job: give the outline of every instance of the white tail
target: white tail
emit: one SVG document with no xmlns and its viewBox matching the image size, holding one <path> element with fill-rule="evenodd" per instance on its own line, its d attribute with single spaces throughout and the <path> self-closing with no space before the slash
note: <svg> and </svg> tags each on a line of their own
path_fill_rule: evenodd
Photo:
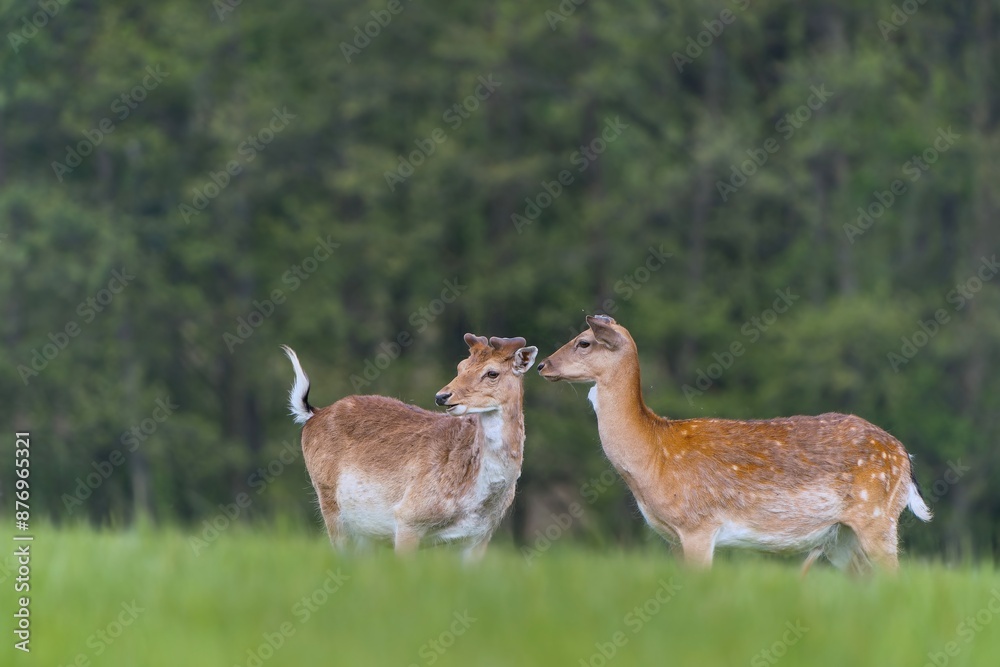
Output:
<svg viewBox="0 0 1000 667">
<path fill-rule="evenodd" d="M 908 493 L 907 506 L 917 518 L 924 522 L 928 522 L 932 520 L 932 513 L 921 496 L 915 481 L 911 481 Z"/>
<path fill-rule="evenodd" d="M 289 393 L 289 401 L 290 413 L 294 418 L 295 423 L 304 424 L 314 415 L 315 410 L 308 402 L 308 396 L 310 388 L 310 382 L 300 363 L 296 354 L 290 347 L 283 345 L 281 347 L 292 363 L 295 374 L 294 383 Z"/>
<path fill-rule="evenodd" d="M 652 528 L 666 537 L 679 538 L 686 561 L 709 566 L 716 546 L 738 546 L 778 552 L 809 552 L 805 567 L 822 554 L 840 568 L 871 561 L 893 570 L 897 565 L 897 521 L 906 505 L 925 522 L 931 515 L 917 491 L 906 449 L 894 436 L 859 417 L 833 413 L 766 420 L 743 421 L 718 419 L 671 420 L 655 415 L 643 402 L 637 348 L 628 331 L 608 316 L 586 318 L 590 327 L 538 365 L 545 379 L 595 383 L 591 393 L 603 449 L 632 492 L 643 515 Z"/>
<path fill-rule="evenodd" d="M 295 421 L 305 424 L 302 430 L 303 456 L 332 542 L 339 547 L 350 537 L 392 540 L 398 553 L 415 550 L 423 541 L 464 543 L 467 557 L 480 557 L 512 500 L 521 470 L 524 438 L 523 375 L 533 364 L 537 349 L 525 346 L 524 338 L 487 338 L 466 334 L 469 356 L 458 365 L 458 375 L 436 395 L 435 402 L 449 413 L 432 412 L 382 396 L 350 395 L 325 408 L 314 409 L 307 402 L 309 382 L 292 350 L 284 348 L 295 369 L 296 381 L 289 398 Z"/>
</svg>

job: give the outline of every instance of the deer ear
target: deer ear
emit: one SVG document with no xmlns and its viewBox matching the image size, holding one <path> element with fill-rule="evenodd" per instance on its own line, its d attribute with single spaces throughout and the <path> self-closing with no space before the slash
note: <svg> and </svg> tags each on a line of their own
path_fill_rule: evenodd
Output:
<svg viewBox="0 0 1000 667">
<path fill-rule="evenodd" d="M 513 371 L 515 375 L 521 375 L 528 371 L 533 366 L 537 353 L 537 347 L 533 346 L 519 348 L 514 355 Z"/>
<path fill-rule="evenodd" d="M 477 346 L 482 346 L 484 347 L 488 345 L 488 340 L 484 337 L 480 336 L 470 333 L 465 333 L 464 340 L 470 349 L 472 349 Z"/>
<path fill-rule="evenodd" d="M 612 350 L 616 349 L 620 346 L 622 339 L 621 335 L 610 325 L 617 324 L 613 319 L 607 316 L 588 316 L 586 320 L 594 334 L 597 341 Z"/>
</svg>

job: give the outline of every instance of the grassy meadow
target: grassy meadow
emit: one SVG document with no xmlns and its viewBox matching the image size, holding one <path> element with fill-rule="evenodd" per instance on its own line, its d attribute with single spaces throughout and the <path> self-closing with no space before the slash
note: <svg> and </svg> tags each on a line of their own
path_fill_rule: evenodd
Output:
<svg viewBox="0 0 1000 667">
<path fill-rule="evenodd" d="M 984 565 L 953 569 L 937 564 L 905 561 L 899 575 L 853 580 L 828 567 L 816 567 L 803 581 L 795 565 L 746 554 L 722 554 L 712 572 L 694 573 L 680 568 L 665 546 L 627 553 L 590 551 L 558 544 L 529 563 L 513 546 L 495 544 L 481 564 L 465 568 L 454 551 L 433 548 L 401 562 L 387 548 L 347 556 L 334 553 L 322 536 L 293 531 L 254 532 L 234 527 L 195 555 L 187 535 L 177 531 L 97 532 L 82 528 L 39 531 L 33 545 L 32 578 L 33 639 L 30 656 L 4 647 L 13 665 L 187 666 L 323 665 L 482 665 L 774 665 L 995 665 L 1000 651 L 1000 573 Z M 4 618 L 12 618 L 12 596 L 4 595 Z"/>
</svg>

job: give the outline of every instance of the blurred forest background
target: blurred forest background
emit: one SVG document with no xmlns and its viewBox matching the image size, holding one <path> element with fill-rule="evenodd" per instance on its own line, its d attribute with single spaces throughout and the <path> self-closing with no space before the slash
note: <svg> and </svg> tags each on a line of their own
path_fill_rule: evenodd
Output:
<svg viewBox="0 0 1000 667">
<path fill-rule="evenodd" d="M 984 0 L 941 3 L 642 0 L 634 2 L 302 1 L 0 2 L 0 309 L 3 490 L 11 490 L 14 430 L 32 432 L 33 516 L 120 526 L 138 520 L 188 526 L 195 534 L 243 492 L 252 500 L 236 521 L 289 522 L 323 534 L 285 401 L 293 373 L 278 344 L 294 346 L 313 382 L 311 401 L 323 406 L 349 393 L 381 393 L 428 407 L 466 353 L 463 333 L 524 337 L 546 356 L 582 328 L 584 314 L 607 311 L 631 330 L 640 348 L 647 403 L 669 417 L 755 418 L 851 411 L 891 431 L 916 455 L 916 472 L 936 516 L 927 526 L 904 514 L 903 545 L 911 553 L 954 558 L 997 553 L 1000 542 L 1000 283 L 995 259 L 1000 248 L 1000 3 Z M 533 373 L 526 377 L 527 443 L 519 495 L 503 533 L 520 545 L 538 545 L 544 533 L 604 546 L 651 541 L 624 485 L 608 472 L 585 388 L 547 384 Z M 585 511 L 565 529 L 558 517 L 575 500 Z"/>
</svg>

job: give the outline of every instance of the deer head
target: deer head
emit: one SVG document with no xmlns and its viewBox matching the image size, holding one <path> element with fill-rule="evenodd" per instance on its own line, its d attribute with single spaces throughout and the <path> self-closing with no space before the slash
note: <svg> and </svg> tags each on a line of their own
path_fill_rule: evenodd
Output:
<svg viewBox="0 0 1000 667">
<path fill-rule="evenodd" d="M 446 408 L 450 415 L 493 411 L 520 399 L 522 391 L 522 376 L 533 365 L 538 349 L 532 345 L 527 347 L 525 338 L 487 338 L 468 333 L 463 337 L 469 348 L 469 357 L 459 363 L 457 376 L 436 394 L 435 400 L 438 405 Z"/>
<path fill-rule="evenodd" d="M 549 381 L 595 382 L 612 377 L 624 366 L 630 364 L 637 354 L 635 344 L 627 330 L 606 314 L 586 317 L 589 328 L 582 332 L 538 365 L 538 372 Z"/>
</svg>

